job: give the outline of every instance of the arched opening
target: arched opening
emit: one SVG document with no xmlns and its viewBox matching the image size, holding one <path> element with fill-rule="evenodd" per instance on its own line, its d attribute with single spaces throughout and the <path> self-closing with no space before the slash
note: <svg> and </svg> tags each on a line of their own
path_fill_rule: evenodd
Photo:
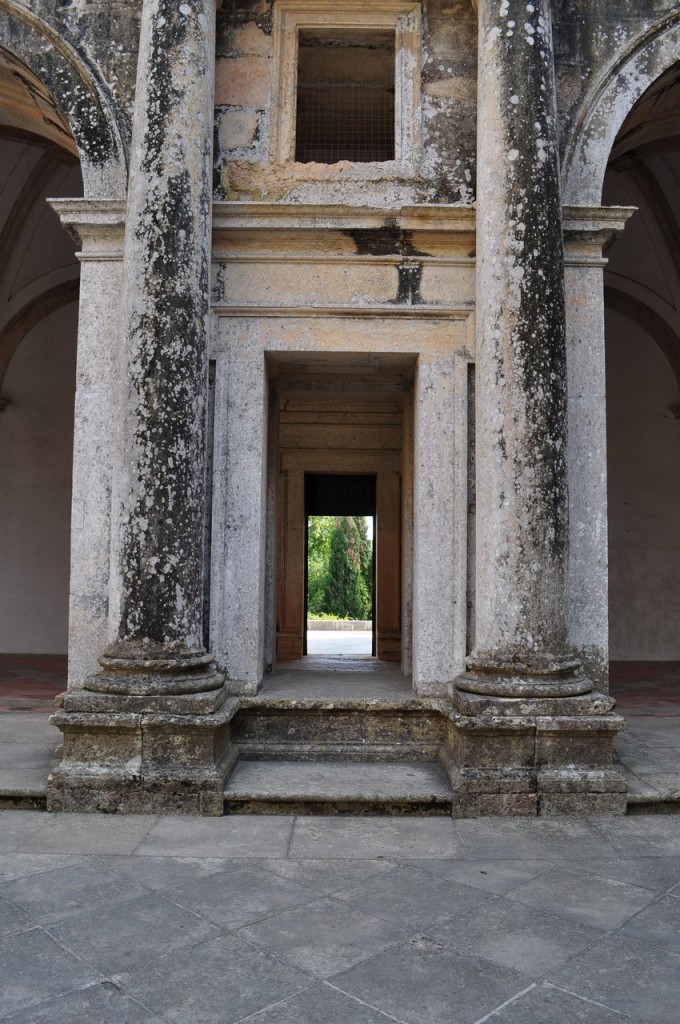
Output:
<svg viewBox="0 0 680 1024">
<path fill-rule="evenodd" d="M 19 709 L 50 698 L 65 685 L 68 619 L 69 544 L 71 520 L 71 482 L 79 269 L 73 245 L 45 200 L 51 197 L 79 197 L 83 189 L 77 146 L 65 118 L 48 90 L 22 62 L 0 49 L 0 707 Z"/>
<path fill-rule="evenodd" d="M 605 274 L 609 541 L 609 632 L 612 684 L 624 707 L 673 701 L 676 681 L 680 679 L 680 448 L 680 62 L 665 72 L 638 100 L 621 127 L 613 146 L 604 184 L 603 205 L 637 206 L 638 211 L 606 254 L 609 261 Z"/>
</svg>

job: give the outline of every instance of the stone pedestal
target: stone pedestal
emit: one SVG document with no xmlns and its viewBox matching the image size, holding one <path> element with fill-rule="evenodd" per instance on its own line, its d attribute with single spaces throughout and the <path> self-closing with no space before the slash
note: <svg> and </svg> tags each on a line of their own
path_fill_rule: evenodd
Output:
<svg viewBox="0 0 680 1024">
<path fill-rule="evenodd" d="M 562 814 L 625 814 L 627 789 L 623 776 L 612 766 L 614 737 L 625 726 L 622 717 L 613 713 L 614 701 L 604 695 L 593 692 L 582 696 L 532 699 L 489 697 L 457 690 L 454 694 L 454 713 L 451 719 L 445 758 L 453 791 L 453 814 L 457 817 L 492 815 L 548 816 Z"/>
<path fill-rule="evenodd" d="M 195 814 L 219 816 L 223 813 L 223 783 L 232 768 L 234 757 L 231 742 L 231 720 L 237 708 L 237 699 L 226 699 L 224 686 L 213 691 L 165 697 L 122 696 L 78 690 L 66 694 L 63 709 L 51 718 L 63 734 L 63 751 L 60 764 L 49 779 L 48 810 L 79 812 Z"/>
</svg>

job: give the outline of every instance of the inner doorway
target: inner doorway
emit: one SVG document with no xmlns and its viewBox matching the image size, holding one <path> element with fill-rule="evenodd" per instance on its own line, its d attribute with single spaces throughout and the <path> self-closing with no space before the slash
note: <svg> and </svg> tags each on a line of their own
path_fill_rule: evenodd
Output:
<svg viewBox="0 0 680 1024">
<path fill-rule="evenodd" d="M 376 655 L 375 574 L 374 544 L 376 505 L 376 474 L 331 474 L 309 473 L 305 475 L 305 605 L 306 613 L 302 655 Z"/>
<path fill-rule="evenodd" d="M 277 662 L 299 661 L 308 651 L 307 620 L 308 586 L 308 519 L 309 515 L 370 516 L 375 524 L 374 613 L 370 648 L 376 661 L 402 662 L 402 633 L 410 630 L 410 576 L 404 565 L 410 569 L 412 477 L 411 430 L 411 384 L 414 361 L 362 361 L 339 356 L 301 362 L 280 358 L 270 366 L 271 407 L 270 429 L 271 507 L 276 507 L 275 645 Z"/>
</svg>

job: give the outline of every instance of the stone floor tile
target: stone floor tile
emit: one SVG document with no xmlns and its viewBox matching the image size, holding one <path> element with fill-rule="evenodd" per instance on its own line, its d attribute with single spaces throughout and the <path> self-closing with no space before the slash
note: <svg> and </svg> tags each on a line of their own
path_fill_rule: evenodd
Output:
<svg viewBox="0 0 680 1024">
<path fill-rule="evenodd" d="M 680 719 L 676 716 L 669 717 L 657 716 L 629 716 L 627 720 L 627 727 L 626 731 L 631 739 L 653 746 L 662 747 L 680 745 Z"/>
<path fill-rule="evenodd" d="M 101 903 L 86 913 L 71 917 L 50 926 L 50 933 L 85 960 L 99 968 L 103 973 L 122 972 L 176 949 L 189 946 L 216 935 L 219 930 L 207 921 L 175 905 L 159 894 L 148 893 L 139 899 Z"/>
<path fill-rule="evenodd" d="M 38 927 L 0 939 L 0 1016 L 83 986 L 99 979 L 98 972 L 64 949 L 51 937 Z"/>
<path fill-rule="evenodd" d="M 394 1024 L 394 1018 L 388 1018 L 382 1012 L 363 1003 L 337 990 L 329 982 L 323 982 L 247 1018 L 247 1024 L 322 1024 L 390 1024 Z"/>
<path fill-rule="evenodd" d="M 588 872 L 565 868 L 560 866 L 508 893 L 508 899 L 571 919 L 601 930 L 610 930 L 619 926 L 656 898 L 652 891 L 622 882 L 593 875 Z"/>
<path fill-rule="evenodd" d="M 15 854 L 0 854 L 0 883 L 6 881 L 44 872 L 59 870 L 75 865 L 86 863 L 86 859 L 73 855 L 55 854 L 57 855 L 41 854 L 13 853 Z M 0 829 L 2 826 L 3 817 L 0 817 Z"/>
<path fill-rule="evenodd" d="M 99 862 L 117 874 L 122 879 L 127 879 L 154 891 L 165 891 L 200 878 L 205 878 L 252 864 L 252 860 L 231 858 L 163 857 L 128 855 L 99 857 Z"/>
<path fill-rule="evenodd" d="M 461 953 L 474 956 L 518 971 L 530 978 L 540 977 L 601 937 L 601 932 L 582 924 L 530 907 L 524 907 L 502 897 L 494 897 L 464 915 L 435 923 L 428 931 L 428 936 Z"/>
<path fill-rule="evenodd" d="M 35 922 L 28 917 L 18 908 L 9 903 L 0 896 L 0 936 L 4 936 L 28 929 L 33 927 Z"/>
<path fill-rule="evenodd" d="M 87 986 L 79 991 L 75 991 L 2 1018 L 3 1024 L 161 1024 L 160 1019 L 121 991 L 109 980 Z"/>
<path fill-rule="evenodd" d="M 0 744 L 0 770 L 42 768 L 49 765 L 54 753 L 54 749 L 46 749 L 37 743 L 21 739 L 19 742 Z M 58 737 L 55 736 L 55 746 Z"/>
<path fill-rule="evenodd" d="M 426 929 L 432 922 L 458 915 L 490 898 L 487 892 L 405 866 L 399 866 L 393 871 L 341 892 L 336 892 L 335 897 L 355 908 L 415 930 Z"/>
<path fill-rule="evenodd" d="M 665 892 L 680 883 L 680 856 L 642 857 L 629 858 L 615 857 L 604 859 L 587 859 L 573 864 L 574 868 L 584 869 L 596 875 L 627 883 L 658 892 Z"/>
<path fill-rule="evenodd" d="M 46 925 L 85 912 L 101 903 L 142 896 L 147 892 L 144 888 L 127 880 L 123 881 L 120 876 L 95 861 L 87 861 L 80 864 L 68 866 L 58 871 L 44 872 L 0 884 L 0 896 L 12 903 L 39 924 Z"/>
<path fill-rule="evenodd" d="M 639 1024 L 641 1017 L 634 1018 L 603 1006 L 583 999 L 548 984 L 534 987 L 494 1013 L 488 1020 L 488 1024 Z"/>
<path fill-rule="evenodd" d="M 39 817 L 38 827 L 15 848 L 24 852 L 89 854 L 131 853 L 145 837 L 156 821 L 156 817 L 142 815 L 62 814 L 39 812 L 17 812 L 22 813 L 36 813 Z"/>
<path fill-rule="evenodd" d="M 638 940 L 618 933 L 604 939 L 551 974 L 547 980 L 559 987 L 652 1024 L 678 1024 L 680 999 L 680 957 L 670 953 L 661 954 L 658 948 L 649 946 Z"/>
<path fill-rule="evenodd" d="M 10 714 L 0 715 L 0 743 L 4 745 L 9 743 L 26 742 L 30 740 L 52 742 L 55 749 L 60 741 L 60 735 L 58 731 L 49 721 L 47 717 L 31 712 L 14 711 Z"/>
<path fill-rule="evenodd" d="M 318 899 L 318 894 L 312 889 L 287 880 L 260 869 L 258 864 L 224 870 L 221 874 L 193 880 L 164 891 L 173 902 L 191 910 L 224 929 L 233 930 L 286 909 L 305 904 Z"/>
<path fill-rule="evenodd" d="M 594 826 L 604 835 L 619 856 L 630 858 L 639 856 L 680 855 L 680 820 L 671 815 L 635 815 L 618 818 L 598 819 Z M 582 856 L 590 856 L 585 850 Z"/>
<path fill-rule="evenodd" d="M 627 754 L 623 760 L 634 772 L 643 775 L 647 772 L 664 770 L 679 772 L 680 768 L 678 751 L 675 747 L 657 746 L 652 747 L 645 745 L 638 754 Z M 678 729 L 680 734 L 680 725 Z"/>
<path fill-rule="evenodd" d="M 636 775 L 631 771 L 624 768 L 622 773 L 631 796 L 658 796 L 659 791 L 656 786 L 652 785 L 648 777 L 643 778 Z"/>
<path fill-rule="evenodd" d="M 332 978 L 332 985 L 399 1020 L 412 1024 L 472 1024 L 527 987 L 527 977 L 513 970 L 471 957 L 462 956 L 441 944 L 421 937 L 386 951 Z"/>
<path fill-rule="evenodd" d="M 607 838 L 595 828 L 591 822 L 576 818 L 566 817 L 549 819 L 533 818 L 524 819 L 510 818 L 493 818 L 465 819 L 458 822 L 461 837 L 468 846 L 471 859 L 516 859 L 568 861 L 575 857 L 611 856 L 614 850 Z"/>
<path fill-rule="evenodd" d="M 4 795 L 12 794 L 29 795 L 44 794 L 47 789 L 47 777 L 49 773 L 49 764 L 45 764 L 44 767 L 0 768 L 0 792 Z"/>
<path fill-rule="evenodd" d="M 313 981 L 308 976 L 254 948 L 230 933 L 168 955 L 113 979 L 122 989 L 156 1012 L 162 1021 L 174 1024 L 232 1024 L 311 985 Z"/>
<path fill-rule="evenodd" d="M 620 935 L 633 937 L 651 946 L 655 946 L 680 955 L 680 898 L 673 896 L 663 896 L 631 918 L 619 931 Z"/>
<path fill-rule="evenodd" d="M 434 859 L 432 860 L 416 860 L 403 862 L 419 869 L 462 884 L 500 895 L 537 876 L 552 866 L 553 862 L 536 860 L 490 860 Z"/>
<path fill-rule="evenodd" d="M 237 934 L 266 951 L 281 958 L 298 968 L 320 977 L 327 977 L 383 950 L 391 944 L 404 938 L 404 928 L 329 899 L 324 898 L 300 908 L 286 911 L 239 930 Z"/>
<path fill-rule="evenodd" d="M 663 794 L 665 799 L 670 799 L 677 800 L 680 794 L 680 754 L 679 757 L 679 766 L 677 772 L 671 772 L 666 769 L 657 769 L 654 765 L 649 765 L 645 771 L 640 771 L 638 776 L 642 783 L 655 791 Z"/>
<path fill-rule="evenodd" d="M 9 853 L 26 848 L 31 851 L 31 840 L 44 825 L 45 813 L 38 811 L 16 810 L 0 810 L 0 853 Z"/>
<path fill-rule="evenodd" d="M 285 860 L 269 860 L 260 862 L 262 868 L 288 879 L 310 887 L 320 894 L 330 894 L 336 891 L 343 890 L 353 883 L 357 884 L 395 869 L 395 863 L 385 859 L 359 860 L 319 860 L 303 859 L 299 860 L 287 859 Z"/>
<path fill-rule="evenodd" d="M 290 853 L 292 858 L 348 858 L 371 859 L 382 856 L 389 858 L 426 858 L 467 856 L 467 849 L 460 835 L 460 823 L 448 817 L 417 818 L 385 817 L 301 817 L 296 819 Z"/>
<path fill-rule="evenodd" d="M 163 817 L 152 827 L 148 836 L 135 852 L 140 855 L 158 856 L 268 858 L 285 856 L 290 838 L 293 821 L 292 817 L 282 816 L 235 815 L 218 818 L 176 817 Z"/>
</svg>

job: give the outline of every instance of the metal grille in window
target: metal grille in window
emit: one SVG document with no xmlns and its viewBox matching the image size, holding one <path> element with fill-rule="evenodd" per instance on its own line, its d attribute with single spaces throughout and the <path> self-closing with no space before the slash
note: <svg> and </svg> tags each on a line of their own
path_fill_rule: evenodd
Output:
<svg viewBox="0 0 680 1024">
<path fill-rule="evenodd" d="M 344 160 L 355 162 L 383 162 L 395 159 L 395 55 L 394 34 L 379 31 L 345 32 L 324 30 L 300 32 L 298 62 L 296 136 L 296 161 L 331 164 Z"/>
</svg>

